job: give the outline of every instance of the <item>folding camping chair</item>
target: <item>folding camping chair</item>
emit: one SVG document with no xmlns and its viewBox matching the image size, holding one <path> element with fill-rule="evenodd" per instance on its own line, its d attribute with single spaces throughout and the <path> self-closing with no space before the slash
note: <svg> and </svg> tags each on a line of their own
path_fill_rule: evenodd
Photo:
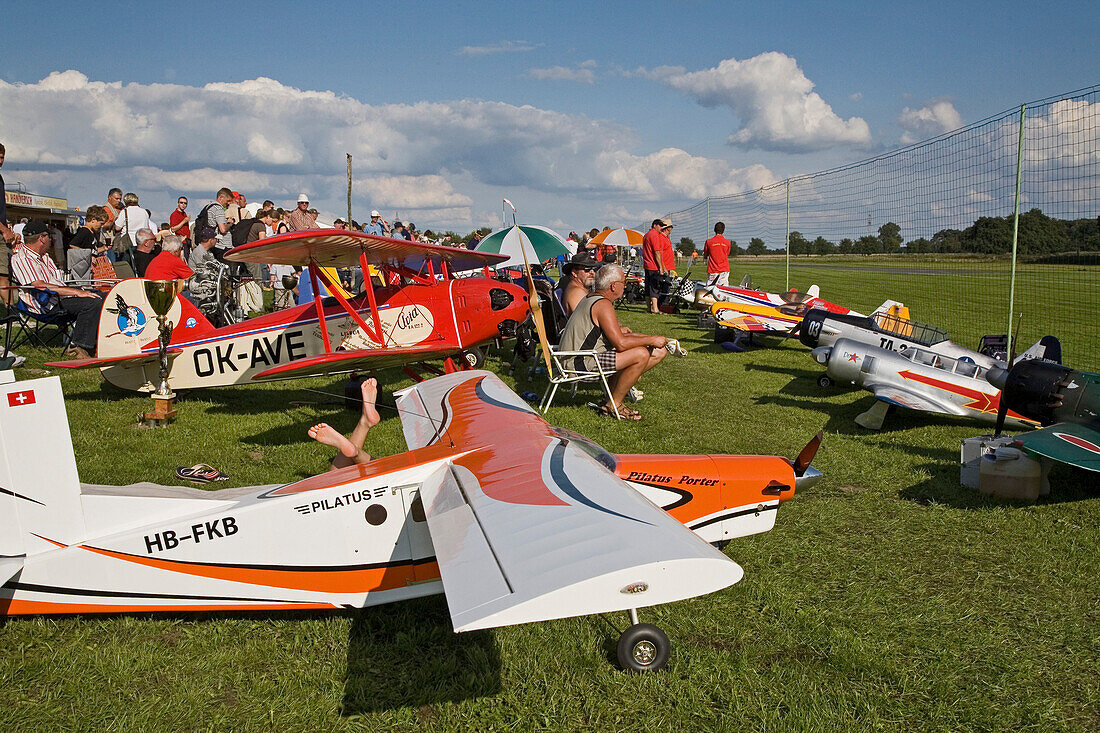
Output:
<svg viewBox="0 0 1100 733">
<path fill-rule="evenodd" d="M 43 312 L 35 312 L 20 298 L 12 305 L 7 307 L 7 312 L 4 317 L 5 331 L 4 347 L 7 354 L 25 343 L 46 349 L 60 337 L 63 351 L 70 345 L 71 331 L 76 319 L 62 308 L 57 293 L 44 289 L 35 289 L 20 285 L 20 290 L 30 291 Z"/>
<path fill-rule="evenodd" d="M 564 385 L 571 385 L 575 397 L 578 384 L 586 382 L 597 382 L 601 383 L 610 403 L 614 406 L 614 401 L 607 377 L 615 375 L 615 369 L 603 370 L 595 358 L 597 352 L 589 350 L 581 351 L 560 351 L 551 345 L 549 354 L 552 368 L 548 388 L 539 408 L 545 413 L 549 408 L 559 388 Z M 584 357 L 593 357 L 594 366 L 589 368 Z M 621 416 L 616 407 L 616 417 L 621 420 Z"/>
</svg>

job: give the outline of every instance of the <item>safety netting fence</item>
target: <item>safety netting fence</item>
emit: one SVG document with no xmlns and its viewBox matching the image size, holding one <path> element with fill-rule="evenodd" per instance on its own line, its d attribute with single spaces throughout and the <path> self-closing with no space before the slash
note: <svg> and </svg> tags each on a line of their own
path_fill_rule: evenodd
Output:
<svg viewBox="0 0 1100 733">
<path fill-rule="evenodd" d="M 982 335 L 1009 332 L 1009 323 L 1019 321 L 1019 341 L 1024 348 L 1044 334 L 1060 337 L 1067 365 L 1100 371 L 1100 357 L 1095 346 L 1100 335 L 1100 219 L 1100 85 L 1096 86 L 1023 104 L 957 130 L 856 163 L 787 179 L 750 192 L 707 199 L 670 215 L 676 225 L 674 243 L 687 236 L 700 249 L 718 221 L 725 223 L 725 236 L 737 244 L 731 281 L 751 273 L 756 285 L 772 291 L 818 284 L 823 298 L 842 290 L 846 306 L 868 312 L 888 298 L 908 304 L 913 318 L 947 329 L 955 341 L 974 348 Z"/>
</svg>

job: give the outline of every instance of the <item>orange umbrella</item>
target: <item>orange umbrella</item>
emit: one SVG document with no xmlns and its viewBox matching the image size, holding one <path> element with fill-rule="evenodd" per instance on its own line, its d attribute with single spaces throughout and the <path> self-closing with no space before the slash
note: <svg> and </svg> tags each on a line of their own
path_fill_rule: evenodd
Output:
<svg viewBox="0 0 1100 733">
<path fill-rule="evenodd" d="M 601 232 L 594 237 L 590 241 L 596 244 L 624 246 L 641 246 L 643 241 L 643 234 L 635 230 L 623 228 L 616 228 L 618 229 L 605 230 Z"/>
</svg>

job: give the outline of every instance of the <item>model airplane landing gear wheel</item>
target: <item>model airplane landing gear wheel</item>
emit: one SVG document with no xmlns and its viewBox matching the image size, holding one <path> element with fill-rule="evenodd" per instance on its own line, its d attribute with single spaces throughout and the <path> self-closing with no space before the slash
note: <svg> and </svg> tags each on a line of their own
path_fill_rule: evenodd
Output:
<svg viewBox="0 0 1100 733">
<path fill-rule="evenodd" d="M 821 374 L 817 379 L 817 383 L 819 387 L 823 388 L 827 388 L 832 386 L 833 380 L 826 374 Z"/>
<path fill-rule="evenodd" d="M 635 623 L 620 636 L 617 646 L 617 657 L 619 664 L 623 670 L 637 673 L 658 671 L 666 665 L 670 654 L 670 642 L 666 634 L 659 628 L 651 624 Z"/>
<path fill-rule="evenodd" d="M 465 368 L 472 369 L 479 369 L 483 364 L 485 359 L 483 351 L 478 347 L 471 347 L 460 354 L 461 360 Z"/>
</svg>

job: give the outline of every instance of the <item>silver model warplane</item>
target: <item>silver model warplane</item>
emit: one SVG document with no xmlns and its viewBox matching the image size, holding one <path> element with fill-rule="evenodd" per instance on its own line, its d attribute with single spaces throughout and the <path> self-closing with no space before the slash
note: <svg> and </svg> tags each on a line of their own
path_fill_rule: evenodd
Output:
<svg viewBox="0 0 1100 733">
<path fill-rule="evenodd" d="M 841 339 L 845 339 L 872 345 L 884 350 L 903 353 L 911 349 L 920 349 L 943 357 L 973 364 L 985 369 L 1008 367 L 1007 356 L 995 336 L 982 338 L 982 347 L 977 351 L 959 345 L 950 340 L 946 330 L 908 319 L 906 308 L 901 315 L 880 309 L 869 317 L 854 313 L 839 313 L 818 309 L 807 310 L 798 330 L 800 342 L 812 349 L 831 346 Z M 1059 340 L 1052 336 L 1045 336 L 1015 360 L 1043 359 L 1058 362 L 1062 359 Z M 827 374 L 818 379 L 820 386 L 829 386 L 832 380 Z"/>
<path fill-rule="evenodd" d="M 975 418 L 992 423 L 996 421 L 1001 395 L 1001 391 L 986 380 L 988 369 L 964 357 L 952 358 L 918 345 L 895 351 L 842 337 L 830 346 L 819 346 L 812 351 L 815 360 L 826 366 L 826 377 L 839 383 L 852 384 L 873 393 L 878 401 L 868 410 L 856 417 L 856 423 L 863 428 L 879 430 L 891 406 L 897 406 L 929 412 Z M 1038 423 L 1009 409 L 1007 419 L 1015 426 L 1032 427 Z"/>
</svg>

